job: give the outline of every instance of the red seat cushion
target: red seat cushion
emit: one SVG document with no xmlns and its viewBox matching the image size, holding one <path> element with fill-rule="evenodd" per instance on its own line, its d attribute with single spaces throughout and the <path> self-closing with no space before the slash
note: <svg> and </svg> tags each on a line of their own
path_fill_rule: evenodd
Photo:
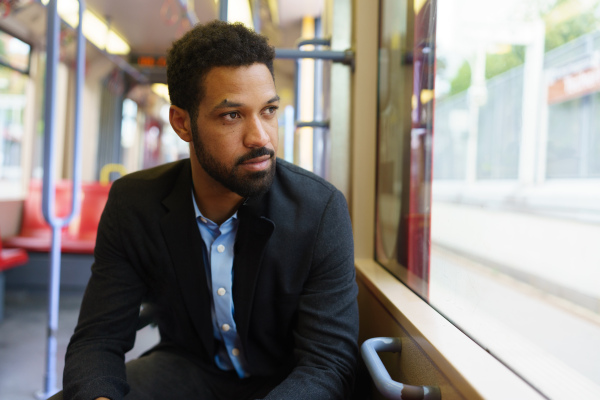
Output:
<svg viewBox="0 0 600 400">
<path fill-rule="evenodd" d="M 23 264 L 28 261 L 28 255 L 24 250 L 20 249 L 2 249 L 0 252 L 0 272 Z"/>
<path fill-rule="evenodd" d="M 95 182 L 82 184 L 81 210 L 79 215 L 73 218 L 69 226 L 62 229 L 61 236 L 61 251 L 67 253 L 93 254 L 99 221 L 106 202 L 111 185 Z M 19 235 L 5 240 L 5 245 L 12 248 L 22 248 L 30 251 L 49 252 L 51 247 L 52 232 L 50 227 L 43 217 L 42 208 L 42 181 L 31 181 L 29 193 L 24 205 L 22 224 Z M 59 217 L 66 217 L 71 211 L 72 182 L 64 180 L 56 183 L 55 214 Z"/>
</svg>

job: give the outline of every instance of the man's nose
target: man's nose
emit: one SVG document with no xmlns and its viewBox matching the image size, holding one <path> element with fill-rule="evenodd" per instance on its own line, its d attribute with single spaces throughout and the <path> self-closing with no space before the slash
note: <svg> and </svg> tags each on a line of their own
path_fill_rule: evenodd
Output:
<svg viewBox="0 0 600 400">
<path fill-rule="evenodd" d="M 270 141 L 270 137 L 268 131 L 268 125 L 257 116 L 249 120 L 247 124 L 246 129 L 244 140 L 244 145 L 251 148 L 254 147 L 263 147 Z"/>
</svg>

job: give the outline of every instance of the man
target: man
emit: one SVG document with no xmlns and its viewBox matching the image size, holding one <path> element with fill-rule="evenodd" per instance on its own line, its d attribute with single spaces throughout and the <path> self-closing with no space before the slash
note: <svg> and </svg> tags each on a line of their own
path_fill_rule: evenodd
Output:
<svg viewBox="0 0 600 400">
<path fill-rule="evenodd" d="M 276 158 L 278 131 L 276 112 L 279 104 L 273 78 L 273 51 L 264 38 L 240 25 L 216 21 L 203 26 L 197 26 L 174 44 L 167 57 L 167 77 L 171 99 L 170 124 L 181 139 L 190 143 L 190 158 L 126 176 L 114 183 L 100 223 L 91 278 L 82 303 L 79 321 L 67 351 L 64 378 L 64 399 L 103 399 L 349 399 L 356 369 L 358 320 L 351 226 L 344 196 L 325 180 Z M 133 346 L 141 301 L 148 300 L 154 304 L 161 339 L 159 344 L 137 360 L 124 364 L 124 354 Z"/>
</svg>

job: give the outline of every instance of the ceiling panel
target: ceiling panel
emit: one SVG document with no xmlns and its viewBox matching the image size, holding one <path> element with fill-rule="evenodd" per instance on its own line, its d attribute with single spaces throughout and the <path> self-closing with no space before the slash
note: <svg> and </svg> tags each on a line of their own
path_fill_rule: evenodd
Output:
<svg viewBox="0 0 600 400">
<path fill-rule="evenodd" d="M 133 53 L 163 54 L 180 35 L 190 27 L 183 24 L 186 19 L 178 0 L 87 0 L 86 3 L 88 8 L 107 20 L 112 26 L 130 45 Z M 200 23 L 207 22 L 217 17 L 217 7 L 214 0 L 195 0 L 195 11 Z"/>
</svg>

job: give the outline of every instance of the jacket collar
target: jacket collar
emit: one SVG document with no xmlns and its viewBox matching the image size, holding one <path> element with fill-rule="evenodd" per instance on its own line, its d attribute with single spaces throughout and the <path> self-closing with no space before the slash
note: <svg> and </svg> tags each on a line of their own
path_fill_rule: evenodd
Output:
<svg viewBox="0 0 600 400">
<path fill-rule="evenodd" d="M 185 305 L 195 328 L 201 339 L 210 357 L 215 354 L 215 349 L 212 331 L 212 324 L 207 324 L 211 317 L 210 300 L 203 258 L 203 243 L 197 226 L 192 199 L 190 192 L 192 184 L 191 169 L 189 162 L 183 165 L 181 172 L 169 194 L 163 199 L 163 204 L 167 209 L 167 213 L 162 217 L 160 224 L 169 252 Z"/>
<path fill-rule="evenodd" d="M 266 217 L 269 196 L 265 195 L 247 200 L 238 211 L 239 225 L 234 252 L 233 275 L 233 297 L 235 309 L 235 320 L 238 333 L 245 345 L 249 328 L 255 291 L 266 245 L 275 228 L 274 223 Z"/>
<path fill-rule="evenodd" d="M 163 203 L 168 210 L 160 222 L 162 231 L 167 244 L 185 304 L 194 326 L 210 356 L 214 356 L 215 350 L 212 328 L 211 317 L 210 298 L 202 251 L 203 242 L 197 226 L 192 199 L 190 192 L 192 185 L 191 167 L 188 161 L 183 165 L 182 170 L 170 193 L 164 198 Z M 233 278 L 233 297 L 237 330 L 244 344 L 246 342 L 254 295 L 265 247 L 275 228 L 274 223 L 266 217 L 270 198 L 269 194 L 248 199 L 238 210 L 239 224 L 234 251 Z"/>
</svg>

